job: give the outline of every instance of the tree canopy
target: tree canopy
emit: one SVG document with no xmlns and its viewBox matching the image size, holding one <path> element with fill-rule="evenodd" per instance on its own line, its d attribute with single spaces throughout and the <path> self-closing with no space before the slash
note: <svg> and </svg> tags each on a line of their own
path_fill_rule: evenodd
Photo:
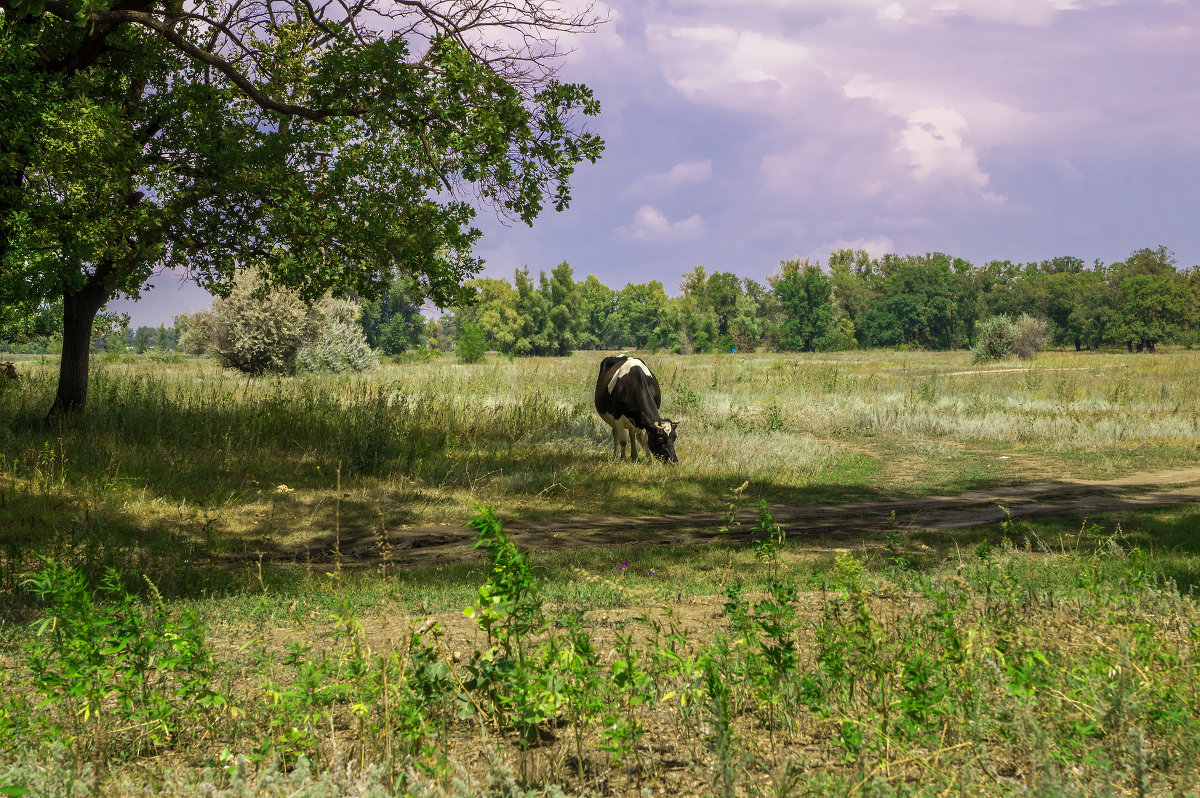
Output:
<svg viewBox="0 0 1200 798">
<path fill-rule="evenodd" d="M 55 410 L 82 408 L 86 397 L 88 337 L 95 314 L 113 297 L 139 295 L 156 269 L 178 267 L 217 293 L 227 291 L 238 268 L 254 262 L 270 281 L 314 298 L 330 290 L 373 296 L 401 274 L 442 305 L 461 297 L 460 285 L 481 267 L 471 250 L 480 233 L 471 224 L 477 203 L 489 204 L 511 218 L 530 224 L 547 203 L 560 210 L 570 202 L 569 179 L 579 162 L 597 160 L 604 145 L 581 121 L 600 110 L 589 88 L 556 80 L 559 34 L 589 30 L 599 21 L 589 8 L 576 12 L 539 0 L 353 0 L 313 4 L 307 0 L 206 0 L 188 5 L 171 0 L 0 0 L 0 251 L 0 310 L 63 302 L 63 357 Z"/>
<path fill-rule="evenodd" d="M 943 349 L 975 347 L 987 320 L 1004 316 L 1014 331 L 1023 324 L 1040 337 L 1079 349 L 1113 346 L 1148 352 L 1166 341 L 1191 345 L 1200 341 L 1200 268 L 1178 271 L 1169 249 L 1139 249 L 1122 262 L 1086 264 L 1073 256 L 1023 264 L 994 260 L 981 266 L 943 254 L 871 256 L 862 251 L 840 250 L 831 254 L 827 268 L 806 259 L 783 261 L 765 285 L 724 272 L 710 273 L 701 265 L 682 275 L 677 296 L 668 296 L 661 282 L 631 283 L 614 290 L 591 274 L 576 282 L 568 263 L 560 263 L 550 276 L 541 271 L 536 287 L 528 266 L 516 271 L 513 282 L 496 278 L 477 279 L 466 285 L 479 299 L 473 306 L 454 308 L 444 320 L 451 330 L 464 323 L 475 324 L 490 346 L 508 355 L 563 355 L 573 348 L 612 350 L 661 347 L 680 352 L 777 350 L 810 352 L 873 346 L 892 346 Z"/>
</svg>

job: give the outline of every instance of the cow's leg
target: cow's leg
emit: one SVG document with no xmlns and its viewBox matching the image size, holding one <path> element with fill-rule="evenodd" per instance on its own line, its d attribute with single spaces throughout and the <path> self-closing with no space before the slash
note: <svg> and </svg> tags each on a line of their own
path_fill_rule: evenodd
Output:
<svg viewBox="0 0 1200 798">
<path fill-rule="evenodd" d="M 625 460 L 625 451 L 627 443 L 630 443 L 629 433 L 625 425 L 619 421 L 615 424 L 613 428 L 615 447 L 620 446 L 619 458 Z"/>
<path fill-rule="evenodd" d="M 623 448 L 625 432 L 624 427 L 621 421 L 607 414 L 601 414 L 601 418 L 610 426 L 613 438 L 613 447 L 614 457 L 623 457 Z"/>
<path fill-rule="evenodd" d="M 644 458 L 647 463 L 651 462 L 651 458 L 649 450 L 647 433 L 644 429 L 637 428 L 634 433 L 642 446 L 645 457 Z"/>
</svg>

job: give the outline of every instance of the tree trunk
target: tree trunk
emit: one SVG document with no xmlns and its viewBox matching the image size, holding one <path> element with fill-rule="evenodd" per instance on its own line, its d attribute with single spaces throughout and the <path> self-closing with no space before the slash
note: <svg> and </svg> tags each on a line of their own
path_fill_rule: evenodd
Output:
<svg viewBox="0 0 1200 798">
<path fill-rule="evenodd" d="M 62 355 L 60 361 L 60 375 L 56 397 L 48 416 L 79 411 L 85 407 L 88 385 L 89 359 L 93 325 L 96 316 L 107 297 L 100 291 L 89 285 L 81 293 L 64 295 Z"/>
</svg>

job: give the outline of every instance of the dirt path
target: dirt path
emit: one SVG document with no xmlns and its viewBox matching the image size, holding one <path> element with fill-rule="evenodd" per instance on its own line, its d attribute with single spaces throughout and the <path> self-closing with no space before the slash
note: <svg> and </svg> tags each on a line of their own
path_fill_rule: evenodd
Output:
<svg viewBox="0 0 1200 798">
<path fill-rule="evenodd" d="M 895 525 L 903 529 L 957 529 L 999 522 L 1005 518 L 1004 507 L 1012 519 L 1095 514 L 1200 502 L 1200 466 L 1194 468 L 1134 474 L 1109 480 L 1060 479 L 971 491 L 956 495 L 836 504 L 771 505 L 772 513 L 791 538 L 811 537 L 814 548 L 841 548 L 868 533 L 881 533 L 891 528 L 891 513 L 895 511 Z M 719 533 L 726 518 L 724 513 L 706 512 L 641 517 L 587 516 L 550 520 L 505 522 L 505 528 L 520 546 L 539 551 L 560 551 L 611 546 L 648 545 L 693 545 L 715 541 L 749 540 L 750 532 Z M 465 526 L 445 524 L 388 530 L 391 563 L 407 566 L 422 566 L 476 560 L 480 555 L 472 549 L 475 534 Z M 338 542 L 331 535 L 306 545 L 283 548 L 268 555 L 269 559 L 329 562 L 337 545 L 345 567 L 379 564 L 381 557 L 378 535 L 373 530 L 343 530 Z M 737 514 L 740 522 L 752 522 L 755 512 L 746 508 Z"/>
</svg>

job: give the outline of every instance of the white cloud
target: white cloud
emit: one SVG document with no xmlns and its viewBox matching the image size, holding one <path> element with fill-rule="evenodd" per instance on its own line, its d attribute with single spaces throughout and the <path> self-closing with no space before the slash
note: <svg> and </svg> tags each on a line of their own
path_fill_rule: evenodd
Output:
<svg viewBox="0 0 1200 798">
<path fill-rule="evenodd" d="M 732 108 L 781 113 L 787 113 L 788 104 L 780 101 L 788 94 L 800 90 L 812 80 L 814 67 L 809 46 L 754 31 L 720 25 L 681 27 L 653 24 L 645 26 L 647 41 L 660 60 L 664 74 L 670 85 L 695 102 L 712 103 Z"/>
<path fill-rule="evenodd" d="M 667 172 L 644 175 L 636 179 L 624 190 L 623 194 L 642 194 L 670 190 L 683 186 L 700 184 L 708 181 L 712 174 L 712 162 L 710 158 L 700 161 L 691 161 L 678 163 Z"/>
<path fill-rule="evenodd" d="M 939 0 L 932 4 L 929 10 L 934 14 L 957 15 L 965 16 L 981 22 L 1017 25 L 1029 27 L 1042 27 L 1050 24 L 1058 12 L 1080 9 L 1079 0 Z"/>
<path fill-rule="evenodd" d="M 920 109 L 909 115 L 907 127 L 901 134 L 898 149 L 906 159 L 913 177 L 919 182 L 937 181 L 976 189 L 988 202 L 1004 202 L 1004 197 L 985 190 L 991 177 L 981 169 L 975 151 L 964 143 L 962 135 L 967 129 L 966 119 L 955 110 L 942 107 Z"/>
<path fill-rule="evenodd" d="M 620 240 L 629 241 L 660 241 L 685 239 L 694 237 L 703 231 L 703 223 L 699 213 L 675 222 L 670 222 L 665 215 L 652 206 L 643 204 L 636 212 L 631 225 L 616 228 L 615 233 Z"/>
<path fill-rule="evenodd" d="M 888 5 L 880 9 L 876 14 L 876 20 L 890 22 L 899 21 L 904 19 L 906 13 L 904 7 L 897 2 L 893 2 Z"/>
</svg>

